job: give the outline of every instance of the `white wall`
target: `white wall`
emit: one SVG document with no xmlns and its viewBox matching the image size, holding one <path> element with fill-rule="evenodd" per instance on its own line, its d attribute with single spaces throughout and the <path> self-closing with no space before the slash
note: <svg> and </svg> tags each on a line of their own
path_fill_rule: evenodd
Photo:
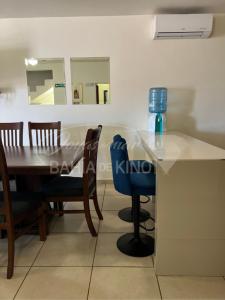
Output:
<svg viewBox="0 0 225 300">
<path fill-rule="evenodd" d="M 61 120 L 64 125 L 85 124 L 90 123 L 116 126 L 120 125 L 135 129 L 147 129 L 147 116 L 148 88 L 156 86 L 166 86 L 169 90 L 169 97 L 168 128 L 182 131 L 205 140 L 211 143 L 225 148 L 225 15 L 218 15 L 215 21 L 215 30 L 212 38 L 204 40 L 174 40 L 154 41 L 150 39 L 151 16 L 102 17 L 64 18 L 10 19 L 0 20 L 0 89 L 10 91 L 6 96 L 0 96 L 0 121 L 50 121 Z M 71 83 L 69 61 L 71 57 L 110 57 L 111 105 L 72 105 L 71 87 L 67 85 L 68 106 L 28 106 L 24 58 L 29 57 L 46 58 L 65 57 L 66 77 L 67 81 Z M 106 128 L 103 141 L 111 141 L 111 135 L 118 130 Z M 102 151 L 102 157 L 108 158 L 108 152 Z"/>
</svg>

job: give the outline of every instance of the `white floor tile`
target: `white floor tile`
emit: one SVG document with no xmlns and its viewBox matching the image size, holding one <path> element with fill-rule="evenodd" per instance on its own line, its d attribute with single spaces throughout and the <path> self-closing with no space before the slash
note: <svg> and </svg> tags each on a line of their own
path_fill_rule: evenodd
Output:
<svg viewBox="0 0 225 300">
<path fill-rule="evenodd" d="M 87 299 L 88 289 L 90 278 L 91 268 L 71 267 L 32 267 L 30 271 L 18 293 L 16 299 L 27 300 L 35 299 L 38 300 L 52 300 L 58 299 L 62 300 L 77 299 Z"/>
<path fill-rule="evenodd" d="M 92 275 L 91 285 L 90 286 L 89 299 L 116 300 L 116 299 L 125 300 L 131 299 L 134 300 L 141 299 L 139 300 L 156 299 L 160 299 L 160 295 L 156 278 L 153 269 L 149 268 L 132 268 L 126 267 L 122 268 L 114 267 L 94 267 Z"/>
<path fill-rule="evenodd" d="M 43 244 L 44 243 L 40 241 L 39 236 L 27 235 L 23 235 L 15 241 L 15 266 L 31 266 L 35 259 L 39 251 Z M 0 242 L 0 265 L 3 266 L 7 266 L 8 254 L 7 250 L 8 248 L 7 238 L 5 239 L 1 239 Z"/>
<path fill-rule="evenodd" d="M 0 270 L 0 299 L 3 300 L 12 300 L 17 292 L 27 273 L 29 269 L 28 267 L 16 267 L 14 270 L 14 274 L 11 280 L 6 279 L 6 274 L 7 270 L 5 267 L 1 267 Z"/>
<path fill-rule="evenodd" d="M 47 240 L 44 245 L 34 264 L 36 266 L 91 266 L 93 261 L 95 247 L 96 243 L 96 238 L 91 237 L 91 234 L 85 233 L 64 233 L 66 234 L 61 233 L 57 234 L 53 234 L 49 235 Z"/>
</svg>

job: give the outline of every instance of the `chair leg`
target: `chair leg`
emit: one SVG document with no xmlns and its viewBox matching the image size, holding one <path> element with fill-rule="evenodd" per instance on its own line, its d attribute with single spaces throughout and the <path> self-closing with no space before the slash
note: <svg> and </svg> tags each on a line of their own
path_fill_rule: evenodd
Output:
<svg viewBox="0 0 225 300">
<path fill-rule="evenodd" d="M 103 217 L 99 207 L 97 195 L 96 191 L 93 196 L 93 200 L 96 212 L 98 216 L 99 220 L 103 220 Z"/>
<path fill-rule="evenodd" d="M 58 202 L 54 202 L 53 204 L 53 208 L 56 213 L 58 210 Z"/>
<path fill-rule="evenodd" d="M 85 216 L 87 223 L 89 229 L 92 235 L 93 236 L 97 236 L 97 233 L 93 224 L 91 215 L 90 211 L 89 200 L 90 199 L 86 198 L 84 200 L 84 210 Z"/>
<path fill-rule="evenodd" d="M 2 239 L 6 238 L 7 235 L 5 230 L 0 230 L 0 239 Z"/>
<path fill-rule="evenodd" d="M 137 239 L 141 238 L 140 237 L 140 197 L 136 196 L 132 196 L 132 201 L 133 215 L 133 219 L 134 233 L 134 237 Z"/>
<path fill-rule="evenodd" d="M 44 205 L 46 220 L 46 234 L 48 237 L 49 233 L 49 224 L 51 219 L 53 215 L 49 213 L 52 212 L 52 208 L 49 202 L 45 202 Z"/>
<path fill-rule="evenodd" d="M 8 245 L 8 258 L 7 275 L 7 279 L 11 279 L 13 275 L 14 271 L 14 264 L 15 246 L 15 242 L 14 229 L 9 229 L 8 231 L 7 229 Z"/>
<path fill-rule="evenodd" d="M 56 203 L 58 204 L 58 210 L 63 211 L 63 207 L 63 202 L 58 201 L 60 202 Z M 60 217 L 64 215 L 64 213 L 62 212 L 63 213 L 59 213 L 59 215 Z"/>
<path fill-rule="evenodd" d="M 39 229 L 40 241 L 46 241 L 47 229 L 46 214 L 44 208 L 42 208 L 39 217 Z"/>
<path fill-rule="evenodd" d="M 58 202 L 54 202 L 54 205 L 53 203 L 55 213 L 57 213 L 60 209 L 62 212 L 63 208 L 63 202 L 57 201 Z M 60 217 L 64 215 L 64 213 L 58 213 L 58 217 L 59 215 Z"/>
</svg>

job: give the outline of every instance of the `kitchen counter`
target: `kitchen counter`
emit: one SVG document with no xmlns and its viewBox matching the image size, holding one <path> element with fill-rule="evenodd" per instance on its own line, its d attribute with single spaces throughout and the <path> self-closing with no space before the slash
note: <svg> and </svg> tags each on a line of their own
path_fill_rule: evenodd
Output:
<svg viewBox="0 0 225 300">
<path fill-rule="evenodd" d="M 156 179 L 156 194 L 155 198 L 156 206 L 155 255 L 154 266 L 157 275 L 180 275 L 225 276 L 225 158 L 225 150 L 219 148 L 181 133 L 171 132 L 162 135 L 158 135 L 145 131 L 139 132 L 144 147 L 148 155 L 155 165 Z"/>
</svg>

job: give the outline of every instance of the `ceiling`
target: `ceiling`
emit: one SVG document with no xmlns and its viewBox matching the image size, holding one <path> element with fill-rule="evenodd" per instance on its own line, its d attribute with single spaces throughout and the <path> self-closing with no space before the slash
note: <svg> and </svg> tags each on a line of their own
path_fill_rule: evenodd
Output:
<svg viewBox="0 0 225 300">
<path fill-rule="evenodd" d="M 35 17 L 55 17 L 78 16 L 99 16 L 122 15 L 140 15 L 160 13 L 204 13 L 208 12 L 213 13 L 225 13 L 225 0 L 34 0 L 0 0 L 0 18 L 12 18 Z"/>
</svg>

